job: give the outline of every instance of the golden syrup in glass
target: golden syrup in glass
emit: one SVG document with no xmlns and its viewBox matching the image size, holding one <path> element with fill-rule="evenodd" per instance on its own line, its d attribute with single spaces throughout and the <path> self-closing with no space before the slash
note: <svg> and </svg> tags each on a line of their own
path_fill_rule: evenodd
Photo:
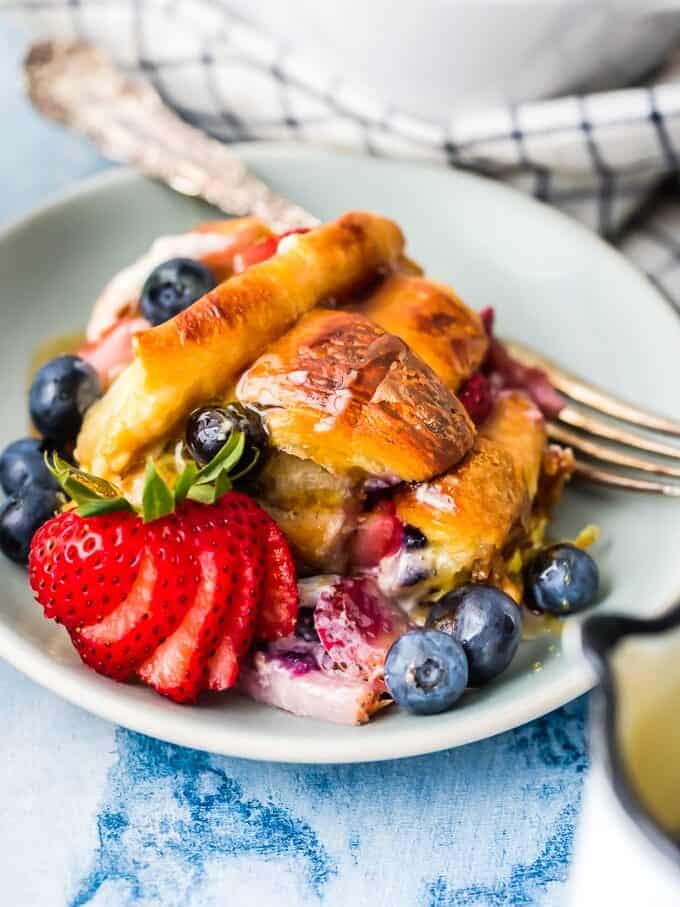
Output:
<svg viewBox="0 0 680 907">
<path fill-rule="evenodd" d="M 656 821 L 671 837 L 680 840 L 680 678 L 680 628 L 656 636 L 627 638 L 615 651 L 612 662 L 617 701 L 617 719 L 618 741 L 630 784 Z"/>
</svg>

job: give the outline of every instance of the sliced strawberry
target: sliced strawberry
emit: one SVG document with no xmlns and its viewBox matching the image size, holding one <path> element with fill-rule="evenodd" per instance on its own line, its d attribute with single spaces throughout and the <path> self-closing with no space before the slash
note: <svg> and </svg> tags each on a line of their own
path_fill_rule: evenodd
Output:
<svg viewBox="0 0 680 907">
<path fill-rule="evenodd" d="M 214 690 L 226 689 L 234 684 L 238 671 L 238 661 L 250 647 L 254 636 L 269 640 L 289 635 L 295 627 L 298 608 L 298 593 L 294 565 L 286 540 L 276 525 L 261 508 L 245 495 L 232 491 L 222 497 L 215 507 L 220 517 L 233 534 L 235 547 L 233 551 L 240 580 L 238 588 L 235 592 L 233 607 L 228 616 L 224 636 L 209 663 L 208 686 Z"/>
<path fill-rule="evenodd" d="M 459 400 L 464 405 L 475 425 L 480 426 L 490 414 L 493 407 L 493 395 L 491 385 L 487 377 L 477 370 L 469 378 L 458 391 Z"/>
<path fill-rule="evenodd" d="M 208 675 L 206 685 L 208 689 L 216 691 L 223 691 L 231 688 L 236 684 L 240 670 L 240 659 L 237 655 L 230 635 L 226 633 L 218 644 L 214 654 L 208 660 Z"/>
<path fill-rule="evenodd" d="M 250 647 L 254 634 L 256 613 L 262 594 L 264 575 L 263 534 L 266 525 L 264 512 L 249 498 L 236 492 L 229 492 L 213 508 L 189 503 L 184 506 L 184 517 L 190 525 L 194 542 L 200 550 L 213 538 L 217 537 L 226 566 L 233 578 L 233 587 L 217 643 L 209 654 L 206 686 L 214 690 L 228 689 L 235 683 L 238 672 L 238 660 Z"/>
<path fill-rule="evenodd" d="M 158 571 L 152 553 L 146 552 L 143 557 L 138 575 L 125 601 L 100 623 L 88 628 L 76 628 L 70 631 L 71 639 L 83 662 L 97 672 L 116 680 L 123 681 L 134 673 L 135 665 L 128 657 L 129 652 L 122 646 L 116 645 L 115 632 L 125 637 L 134 625 L 150 608 Z M 106 638 L 97 637 L 96 630 L 101 627 L 106 634 Z M 88 637 L 83 637 L 83 629 L 88 633 Z"/>
<path fill-rule="evenodd" d="M 276 525 L 259 506 L 243 494 L 231 491 L 210 507 L 185 500 L 175 513 L 145 525 L 137 515 L 125 512 L 83 519 L 73 511 L 49 521 L 36 535 L 29 562 L 31 584 L 48 617 L 64 622 L 83 661 L 100 673 L 122 682 L 136 672 L 159 692 L 179 702 L 193 701 L 203 688 L 226 689 L 236 683 L 240 661 L 250 648 L 257 628 L 268 640 L 291 633 L 297 616 L 298 598 L 295 573 L 287 543 Z"/>
<path fill-rule="evenodd" d="M 45 616 L 65 625 L 70 630 L 98 623 L 125 601 L 137 576 L 146 537 L 146 528 L 135 514 L 123 512 L 83 518 L 70 510 L 47 521 L 34 536 L 29 557 L 29 581 L 38 602 L 43 606 Z"/>
<path fill-rule="evenodd" d="M 233 596 L 232 606 L 228 613 L 222 637 L 215 651 L 209 661 L 207 687 L 213 690 L 229 689 L 237 681 L 239 660 L 249 649 L 253 641 L 258 607 L 262 599 L 265 575 L 264 535 L 268 519 L 262 510 L 244 495 L 232 491 L 222 499 L 219 505 L 224 523 L 230 534 L 229 550 L 238 580 Z"/>
<path fill-rule="evenodd" d="M 556 391 L 545 372 L 538 368 L 525 366 L 513 358 L 499 340 L 492 338 L 483 367 L 495 389 L 508 388 L 524 389 L 547 418 L 556 418 L 565 405 L 565 399 Z"/>
<path fill-rule="evenodd" d="M 396 514 L 394 505 L 392 501 L 381 501 L 371 513 L 367 514 L 360 519 L 352 544 L 353 554 L 352 561 L 360 568 L 369 568 L 377 566 L 384 557 L 389 556 L 397 552 L 403 543 L 403 524 Z"/>
<path fill-rule="evenodd" d="M 234 256 L 233 261 L 233 273 L 237 274 L 241 273 L 251 266 L 271 258 L 278 250 L 280 242 L 287 237 L 297 234 L 303 234 L 309 232 L 309 228 L 297 228 L 285 231 L 279 234 L 260 239 Z"/>
<path fill-rule="evenodd" d="M 233 261 L 233 270 L 234 274 L 240 274 L 249 267 L 264 261 L 270 258 L 276 253 L 278 246 L 278 237 L 272 236 L 257 241 L 255 243 L 234 256 Z"/>
<path fill-rule="evenodd" d="M 125 317 L 119 319 L 97 340 L 86 344 L 78 351 L 78 355 L 87 361 L 96 370 L 102 386 L 106 390 L 117 376 L 134 359 L 133 344 L 133 336 L 151 327 L 145 319 L 137 317 Z"/>
<path fill-rule="evenodd" d="M 407 617 L 401 609 L 384 596 L 372 577 L 342 578 L 329 591 L 322 593 L 314 613 L 315 627 L 323 647 L 338 667 L 354 677 L 372 681 L 381 677 L 386 654 L 394 641 L 409 628 Z"/>
<path fill-rule="evenodd" d="M 181 625 L 142 667 L 138 675 L 161 693 L 177 701 L 192 701 L 203 687 L 220 690 L 233 686 L 238 675 L 238 659 L 249 649 L 253 637 L 256 609 L 261 596 L 264 573 L 262 537 L 264 513 L 244 495 L 233 492 L 224 496 L 217 506 L 209 508 L 189 503 L 184 507 L 182 515 L 197 551 L 202 573 L 197 598 Z"/>
<path fill-rule="evenodd" d="M 138 672 L 140 678 L 159 692 L 177 702 L 192 702 L 206 685 L 208 670 L 208 658 L 215 650 L 223 630 L 226 616 L 232 606 L 232 595 L 239 579 L 232 571 L 232 560 L 230 554 L 219 547 L 202 547 L 207 543 L 204 538 L 199 544 L 203 549 L 197 554 L 201 577 L 194 602 L 183 618 L 179 626 L 155 651 Z"/>
<path fill-rule="evenodd" d="M 220 282 L 229 278 L 234 272 L 234 261 L 236 257 L 259 241 L 273 235 L 268 227 L 262 222 L 252 218 L 248 218 L 236 226 L 232 220 L 213 221 L 201 224 L 194 229 L 195 232 L 224 233 L 225 244 L 220 250 L 202 254 L 201 260 L 215 275 L 216 279 Z"/>
<path fill-rule="evenodd" d="M 74 639 L 82 659 L 97 671 L 117 680 L 123 680 L 130 676 L 169 634 L 173 632 L 193 602 L 200 574 L 198 568 L 195 554 L 186 526 L 177 516 L 173 515 L 148 524 L 144 557 L 134 586 L 126 600 L 97 624 L 83 627 Z"/>
<path fill-rule="evenodd" d="M 479 313 L 486 333 L 489 338 L 493 337 L 494 330 L 495 312 L 494 308 L 490 306 L 483 308 Z"/>
<path fill-rule="evenodd" d="M 284 535 L 274 521 L 266 515 L 267 533 L 265 539 L 265 578 L 263 595 L 257 618 L 255 633 L 257 638 L 270 641 L 287 636 L 294 631 L 297 619 L 299 604 L 299 595 L 295 568 L 290 549 Z"/>
</svg>

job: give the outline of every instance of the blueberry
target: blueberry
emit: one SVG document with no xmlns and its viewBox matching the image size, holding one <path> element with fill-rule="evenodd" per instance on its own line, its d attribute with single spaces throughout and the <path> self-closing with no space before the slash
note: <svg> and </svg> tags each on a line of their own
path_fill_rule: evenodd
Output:
<svg viewBox="0 0 680 907">
<path fill-rule="evenodd" d="M 426 625 L 438 629 L 449 634 L 462 645 L 469 663 L 469 683 L 474 686 L 481 686 L 500 674 L 511 662 L 519 645 L 521 630 L 521 620 L 520 609 L 510 597 L 497 588 L 481 584 L 469 584 L 450 592 L 432 606 Z"/>
<path fill-rule="evenodd" d="M 416 714 L 436 714 L 450 709 L 464 692 L 468 681 L 468 663 L 462 646 L 448 634 L 434 629 L 410 630 L 395 641 L 387 654 L 384 671 L 385 681 L 390 694 L 397 704 Z"/>
<path fill-rule="evenodd" d="M 0 550 L 13 561 L 23 564 L 27 563 L 30 546 L 33 536 L 40 526 L 53 516 L 60 505 L 60 501 L 55 491 L 37 486 L 27 488 L 24 495 L 9 497 L 0 511 Z"/>
<path fill-rule="evenodd" d="M 254 410 L 237 403 L 230 403 L 223 407 L 207 407 L 196 410 L 190 415 L 185 435 L 186 446 L 191 456 L 202 466 L 211 461 L 225 444 L 231 432 L 235 430 L 243 431 L 245 435 L 245 447 L 241 462 L 244 466 L 252 462 L 258 451 L 262 462 L 267 446 L 267 433 L 259 416 Z"/>
<path fill-rule="evenodd" d="M 189 258 L 175 258 L 158 265 L 147 278 L 142 290 L 141 299 L 141 312 L 152 325 L 159 325 L 180 313 L 216 286 L 216 280 L 213 272 L 200 262 Z"/>
<path fill-rule="evenodd" d="M 42 442 L 33 438 L 24 438 L 11 443 L 0 456 L 0 484 L 7 495 L 12 495 L 21 492 L 25 487 L 36 485 L 55 490 L 59 490 L 59 484 L 46 467 L 44 460 L 45 449 Z"/>
<path fill-rule="evenodd" d="M 564 615 L 580 611 L 592 604 L 597 594 L 599 583 L 599 569 L 590 555 L 573 545 L 567 543 L 554 545 L 541 551 L 530 563 L 526 572 L 526 596 L 528 605 L 540 611 L 558 615 Z"/>
<path fill-rule="evenodd" d="M 432 569 L 424 565 L 417 560 L 405 559 L 402 563 L 399 575 L 399 586 L 405 588 L 410 588 L 422 582 L 432 576 Z"/>
<path fill-rule="evenodd" d="M 426 547 L 428 543 L 427 538 L 420 529 L 410 524 L 405 524 L 403 527 L 403 536 L 405 548 L 410 550 L 419 549 Z"/>
<path fill-rule="evenodd" d="M 80 430 L 85 413 L 103 392 L 94 367 L 75 355 L 64 355 L 47 362 L 34 377 L 29 396 L 30 412 L 34 425 L 45 438 L 59 446 L 74 442 Z"/>
<path fill-rule="evenodd" d="M 311 608 L 300 608 L 298 614 L 297 622 L 295 630 L 295 636 L 303 641 L 312 643 L 319 642 L 319 637 L 315 627 L 314 618 L 314 610 Z"/>
<path fill-rule="evenodd" d="M 294 676 L 299 677 L 314 671 L 319 671 L 319 665 L 316 656 L 311 652 L 303 652 L 291 650 L 286 652 L 279 653 L 275 656 L 280 665 L 285 668 Z"/>
</svg>

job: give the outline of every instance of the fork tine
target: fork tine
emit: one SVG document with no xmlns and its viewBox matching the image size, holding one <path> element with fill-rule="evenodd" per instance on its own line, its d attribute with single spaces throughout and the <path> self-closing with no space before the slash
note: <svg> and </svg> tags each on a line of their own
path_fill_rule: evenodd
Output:
<svg viewBox="0 0 680 907">
<path fill-rule="evenodd" d="M 563 428 L 554 422 L 547 422 L 547 428 L 548 436 L 552 439 L 568 445 L 579 451 L 602 462 L 626 467 L 642 471 L 676 478 L 680 478 L 680 467 L 673 467 L 621 451 L 609 445 L 598 443 L 569 430 Z"/>
<path fill-rule="evenodd" d="M 621 400 L 562 368 L 552 361 L 542 356 L 520 343 L 503 340 L 509 353 L 523 365 L 540 368 L 547 376 L 555 388 L 575 400 L 614 417 L 653 430 L 680 436 L 680 423 L 647 411 Z"/>
<path fill-rule="evenodd" d="M 593 467 L 577 459 L 575 466 L 575 474 L 590 481 L 613 487 L 674 497 L 680 497 L 680 485 L 665 483 L 633 478 L 617 473 Z"/>
<path fill-rule="evenodd" d="M 634 448 L 680 460 L 680 447 L 669 445 L 644 436 L 621 425 L 600 419 L 586 411 L 567 404 L 559 413 L 557 418 L 559 422 L 585 431 L 597 437 L 613 441 Z"/>
</svg>

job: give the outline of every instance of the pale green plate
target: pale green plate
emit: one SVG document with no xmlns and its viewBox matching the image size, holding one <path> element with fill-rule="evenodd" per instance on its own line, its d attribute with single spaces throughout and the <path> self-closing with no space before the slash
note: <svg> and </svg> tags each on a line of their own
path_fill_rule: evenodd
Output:
<svg viewBox="0 0 680 907">
<path fill-rule="evenodd" d="M 650 285 L 623 258 L 585 230 L 549 209 L 494 183 L 463 173 L 282 146 L 241 147 L 242 156 L 272 185 L 325 219 L 352 208 L 372 209 L 393 217 L 405 228 L 411 254 L 435 277 L 451 283 L 472 307 L 495 306 L 500 333 L 523 340 L 585 376 L 634 401 L 675 417 L 680 416 L 680 319 Z M 3 560 L 1 564 L 0 655 L 33 679 L 96 714 L 147 734 L 210 751 L 265 760 L 324 762 L 375 760 L 425 753 L 493 735 L 541 715 L 588 689 L 593 677 L 582 659 L 550 635 L 524 645 L 510 670 L 484 691 L 466 696 L 454 712 L 420 719 L 392 709 L 364 728 L 345 728 L 299 719 L 230 694 L 210 698 L 196 707 L 175 706 L 139 685 L 117 685 L 81 667 L 62 629 L 44 619 L 31 598 L 24 572 Z M 32 350 L 47 337 L 81 327 L 101 286 L 118 269 L 139 255 L 158 234 L 182 230 L 215 212 L 125 171 L 114 171 L 88 181 L 8 229 L 0 238 L 0 272 L 2 279 L 0 350 L 4 381 L 0 440 L 3 444 L 26 431 L 25 375 Z M 569 490 L 558 514 L 557 534 L 572 536 L 587 522 L 600 523 L 604 536 L 596 552 L 605 584 L 600 609 L 652 614 L 667 606 L 680 590 L 680 502 L 576 486 Z"/>
</svg>

